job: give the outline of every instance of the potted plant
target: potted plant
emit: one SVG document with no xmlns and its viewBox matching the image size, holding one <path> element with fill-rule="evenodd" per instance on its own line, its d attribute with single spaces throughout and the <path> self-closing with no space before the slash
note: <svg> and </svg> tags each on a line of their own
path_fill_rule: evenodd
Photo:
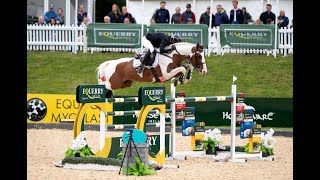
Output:
<svg viewBox="0 0 320 180">
<path fill-rule="evenodd" d="M 65 157 L 83 157 L 90 156 L 92 154 L 90 149 L 87 144 L 85 136 L 85 131 L 82 131 L 76 138 L 76 139 L 72 141 L 72 145 L 70 149 L 69 147 L 65 153 Z"/>
<path fill-rule="evenodd" d="M 271 127 L 270 131 L 267 131 L 267 134 L 263 135 L 261 138 L 260 149 L 262 153 L 262 157 L 267 157 L 275 154 L 273 152 L 273 147 L 276 143 L 276 140 L 272 137 L 274 133 L 274 131 Z M 249 153 L 249 143 L 248 143 L 244 146 L 243 147 L 245 152 Z"/>
<path fill-rule="evenodd" d="M 146 165 L 142 162 L 141 161 L 138 156 L 134 156 L 134 157 L 136 164 L 129 164 L 128 171 L 125 169 L 122 170 L 122 173 L 125 174 L 131 175 L 138 176 L 153 175 L 158 173 L 150 167 L 153 165 Z"/>
<path fill-rule="evenodd" d="M 273 147 L 276 143 L 276 141 L 273 137 L 274 131 L 271 127 L 270 131 L 267 131 L 267 135 L 266 133 L 265 135 L 261 137 L 262 141 L 261 146 L 262 156 L 265 157 L 272 155 L 274 155 L 273 151 Z"/>
<path fill-rule="evenodd" d="M 206 154 L 216 154 L 217 149 L 221 148 L 222 149 L 223 149 L 222 140 L 221 141 L 222 136 L 221 135 L 221 131 L 218 129 L 216 128 L 213 130 L 210 129 L 205 131 L 205 137 L 203 141 L 204 147 L 205 152 L 206 150 Z"/>
</svg>

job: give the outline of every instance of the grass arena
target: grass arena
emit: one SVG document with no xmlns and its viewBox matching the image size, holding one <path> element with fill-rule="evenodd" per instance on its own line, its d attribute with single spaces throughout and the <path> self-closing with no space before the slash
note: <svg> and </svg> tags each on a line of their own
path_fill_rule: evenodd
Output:
<svg viewBox="0 0 320 180">
<path fill-rule="evenodd" d="M 177 86 L 177 91 L 186 90 L 189 96 L 203 96 L 215 94 L 220 95 L 230 94 L 230 83 L 225 82 L 230 79 L 232 72 L 220 70 L 219 64 L 227 63 L 238 77 L 239 92 L 244 92 L 250 96 L 277 97 L 292 97 L 292 57 L 279 57 L 275 59 L 263 56 L 258 59 L 256 55 L 224 55 L 224 57 L 214 57 L 206 58 L 208 70 L 208 75 L 202 77 L 195 72 L 192 80 L 183 86 Z M 202 158 L 190 157 L 186 160 L 174 160 L 166 161 L 170 164 L 179 164 L 179 169 L 165 168 L 157 171 L 157 175 L 139 177 L 142 179 L 162 179 L 166 178 L 175 179 L 193 179 L 197 178 L 206 179 L 293 179 L 293 137 L 273 136 L 278 141 L 274 147 L 274 161 L 250 160 L 244 163 L 216 162 L 212 159 L 208 158 Z M 53 62 L 52 52 L 43 53 L 41 52 L 28 52 L 28 93 L 51 94 L 49 93 L 66 94 L 74 94 L 76 86 L 82 84 L 96 84 L 95 74 L 94 70 L 98 64 L 107 59 L 112 59 L 123 56 L 123 54 L 116 54 L 109 57 L 99 53 L 90 55 L 91 62 L 87 61 L 89 56 L 84 54 L 72 55 L 65 53 L 57 53 L 58 61 Z M 73 169 L 67 169 L 55 167 L 53 163 L 63 159 L 66 151 L 70 146 L 73 139 L 74 134 L 73 130 L 49 128 L 49 129 L 28 128 L 27 133 L 27 175 L 28 179 L 126 179 L 137 179 L 138 177 L 118 175 L 118 171 L 79 170 Z M 182 136 L 181 132 L 176 132 L 176 151 L 190 151 L 190 136 Z M 99 141 L 100 131 L 86 130 L 88 145 L 95 151 L 99 149 Z M 116 91 L 116 95 L 121 94 L 135 96 L 137 95 L 137 88 L 141 86 L 155 86 L 154 84 L 146 83 L 134 83 L 132 88 L 129 89 Z M 83 74 L 74 73 L 65 70 L 71 68 L 84 67 L 82 63 L 86 63 L 86 67 Z M 40 80 L 50 77 L 53 82 L 42 89 L 38 87 L 44 82 Z M 236 134 L 236 146 L 243 146 L 248 142 L 247 139 L 241 139 Z M 224 144 L 230 145 L 230 134 L 226 134 L 222 133 L 222 140 Z M 242 68 L 236 68 L 240 65 L 237 61 L 227 62 L 234 57 L 246 61 Z M 114 131 L 108 131 L 108 136 L 116 137 L 121 136 L 124 132 Z M 72 59 L 71 65 L 65 64 L 64 61 Z M 269 85 L 269 89 L 259 83 L 259 81 Z M 47 75 L 43 76 L 44 71 L 42 67 L 47 67 L 46 71 Z M 265 75 L 253 80 L 253 76 L 260 76 L 261 74 Z M 147 132 L 149 134 L 160 134 L 156 132 Z M 208 85 L 213 87 L 208 92 Z M 165 86 L 168 87 L 170 84 L 166 82 Z M 52 66 L 45 65 L 51 62 Z M 47 60 L 40 63 L 41 59 Z M 277 82 L 283 82 L 280 86 Z M 276 131 L 281 129 L 274 128 Z"/>
</svg>

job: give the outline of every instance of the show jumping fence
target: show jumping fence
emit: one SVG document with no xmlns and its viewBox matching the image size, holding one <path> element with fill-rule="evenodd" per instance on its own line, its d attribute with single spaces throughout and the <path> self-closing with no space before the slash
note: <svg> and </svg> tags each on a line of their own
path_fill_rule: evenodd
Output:
<svg viewBox="0 0 320 180">
<path fill-rule="evenodd" d="M 164 114 L 161 114 L 159 110 L 152 110 L 152 107 L 147 110 L 143 108 L 141 110 L 123 111 L 118 111 L 106 112 L 100 109 L 100 146 L 98 153 L 95 155 L 99 156 L 104 157 L 112 147 L 111 148 L 110 144 L 106 144 L 106 130 L 111 129 L 116 129 L 137 128 L 141 129 L 141 127 L 160 127 L 160 150 L 164 149 L 165 145 L 164 137 L 165 135 L 165 127 L 168 126 L 170 127 L 171 150 L 171 154 L 169 158 L 172 158 L 192 156 L 195 152 L 191 151 L 182 151 L 180 152 L 176 151 L 176 103 L 183 102 L 194 102 L 217 101 L 226 101 L 230 102 L 231 106 L 231 125 L 230 132 L 231 136 L 230 149 L 230 157 L 229 161 L 234 162 L 243 162 L 245 158 L 262 158 L 261 153 L 257 154 L 238 153 L 238 154 L 235 153 L 236 135 L 236 109 L 237 97 L 245 98 L 243 93 L 237 93 L 237 88 L 235 84 L 234 85 L 235 78 L 233 78 L 233 83 L 231 86 L 231 95 L 227 96 L 214 96 L 192 97 L 176 97 L 176 88 L 174 84 L 174 77 L 171 81 L 170 92 L 170 96 L 166 96 L 165 101 L 166 103 L 170 103 L 170 109 L 166 109 L 161 112 L 171 113 L 171 122 L 165 122 L 165 118 Z M 139 115 L 139 117 L 136 124 L 110 124 L 107 119 L 107 124 L 106 122 L 106 117 L 111 116 L 127 116 L 129 115 Z M 150 123 L 140 124 L 145 122 L 145 118 L 143 121 L 139 118 L 144 118 L 143 114 L 145 113 L 144 111 L 148 112 L 152 114 L 160 114 L 160 123 Z M 129 97 L 127 98 L 106 98 L 105 101 L 107 103 L 119 103 L 138 102 L 138 97 Z M 82 108 L 80 108 L 74 126 L 74 138 L 80 133 L 81 129 L 80 124 L 83 124 L 83 120 L 79 114 L 83 115 Z M 201 153 L 199 150 L 198 155 L 203 154 L 203 150 Z"/>
<path fill-rule="evenodd" d="M 109 52 L 132 52 L 141 51 L 141 49 L 127 48 L 116 48 L 118 47 L 111 48 L 91 47 L 87 47 L 87 40 L 86 27 L 73 25 L 69 26 L 62 25 L 43 25 L 41 26 L 33 24 L 27 24 L 27 50 L 40 51 L 69 51 L 75 53 L 78 51 L 89 52 L 93 53 L 98 51 Z M 255 49 L 233 48 L 225 48 L 221 47 L 219 40 L 220 34 L 219 27 L 214 27 L 209 29 L 208 43 L 208 49 L 204 50 L 206 54 L 210 55 L 211 53 L 219 55 L 222 55 L 226 53 L 236 53 L 249 54 L 253 53 L 262 54 L 266 54 L 268 55 L 273 53 L 273 50 L 263 49 Z M 293 29 L 287 28 L 278 29 L 278 46 L 276 50 L 276 54 L 282 54 L 285 56 L 293 53 Z"/>
</svg>

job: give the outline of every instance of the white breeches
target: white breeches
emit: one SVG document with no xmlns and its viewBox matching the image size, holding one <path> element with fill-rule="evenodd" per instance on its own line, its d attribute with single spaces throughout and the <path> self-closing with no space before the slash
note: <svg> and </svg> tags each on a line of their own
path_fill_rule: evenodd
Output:
<svg viewBox="0 0 320 180">
<path fill-rule="evenodd" d="M 142 44 L 145 48 L 150 49 L 150 53 L 153 53 L 154 49 L 154 48 L 151 42 L 144 36 L 142 39 Z"/>
</svg>

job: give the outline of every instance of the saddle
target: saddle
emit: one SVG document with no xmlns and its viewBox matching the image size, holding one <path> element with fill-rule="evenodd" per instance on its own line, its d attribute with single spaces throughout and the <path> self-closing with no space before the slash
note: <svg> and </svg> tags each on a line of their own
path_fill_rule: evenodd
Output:
<svg viewBox="0 0 320 180">
<path fill-rule="evenodd" d="M 142 62 L 142 60 L 143 60 L 146 53 L 138 53 L 138 51 L 135 55 L 135 59 L 140 59 L 140 62 Z M 154 51 L 153 54 L 154 58 L 149 61 L 151 62 L 144 64 L 147 66 L 153 66 L 154 61 L 155 63 L 156 57 L 156 53 L 158 52 Z"/>
<path fill-rule="evenodd" d="M 154 64 L 156 60 L 156 58 L 158 58 L 160 57 L 156 57 L 157 53 L 155 50 L 153 53 L 152 53 L 154 57 L 153 59 L 149 59 L 149 63 L 147 63 L 145 64 L 146 68 L 150 69 L 156 80 L 156 82 L 161 82 L 161 80 L 160 80 L 158 75 L 156 71 L 155 72 L 155 67 L 158 66 L 158 59 L 157 60 L 156 66 L 155 64 Z M 140 61 L 140 63 L 142 62 L 146 53 L 136 53 L 135 55 L 135 59 Z"/>
</svg>

